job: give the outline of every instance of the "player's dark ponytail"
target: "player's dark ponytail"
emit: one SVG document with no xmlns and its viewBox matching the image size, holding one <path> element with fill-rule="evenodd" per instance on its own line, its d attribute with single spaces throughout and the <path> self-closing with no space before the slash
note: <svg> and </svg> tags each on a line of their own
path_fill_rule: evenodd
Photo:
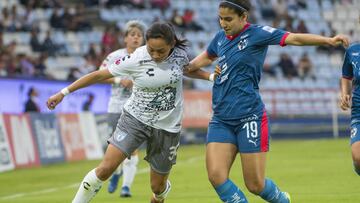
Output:
<svg viewBox="0 0 360 203">
<path fill-rule="evenodd" d="M 146 40 L 148 41 L 149 39 L 156 38 L 160 38 L 164 39 L 167 44 L 173 44 L 175 40 L 175 45 L 173 45 L 182 49 L 185 49 L 187 45 L 187 40 L 185 39 L 179 39 L 176 35 L 175 31 L 173 27 L 170 23 L 162 22 L 157 22 L 153 24 L 152 24 L 146 33 Z"/>
<path fill-rule="evenodd" d="M 232 9 L 240 16 L 244 14 L 245 12 L 249 12 L 251 8 L 251 4 L 249 0 L 224 0 L 220 1 L 219 7 L 228 8 Z"/>
</svg>

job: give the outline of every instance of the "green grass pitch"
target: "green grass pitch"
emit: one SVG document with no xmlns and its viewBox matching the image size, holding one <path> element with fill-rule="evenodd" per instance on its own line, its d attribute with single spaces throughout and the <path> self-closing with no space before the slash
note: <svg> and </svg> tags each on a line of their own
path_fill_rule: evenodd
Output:
<svg viewBox="0 0 360 203">
<path fill-rule="evenodd" d="M 282 190 L 287 191 L 291 194 L 293 203 L 353 203 L 360 202 L 360 178 L 353 172 L 352 167 L 349 142 L 346 138 L 336 140 L 296 140 L 272 141 L 271 151 L 268 155 L 267 170 L 267 176 L 272 178 Z M 87 172 L 98 164 L 99 160 L 53 165 L 38 168 L 17 170 L 0 174 L 0 202 L 29 203 L 58 203 L 71 202 L 79 183 Z M 172 182 L 172 190 L 166 202 L 171 203 L 216 203 L 220 202 L 207 179 L 205 168 L 204 155 L 205 148 L 202 144 L 193 146 L 181 146 L 178 155 L 178 162 L 173 169 L 170 178 Z M 149 202 L 150 193 L 148 167 L 145 161 L 140 161 L 139 168 L 139 173 L 136 177 L 132 189 L 133 197 L 128 199 L 120 199 L 118 191 L 113 194 L 107 194 L 107 181 L 102 189 L 92 202 L 97 203 L 130 203 Z M 264 201 L 246 191 L 243 182 L 239 158 L 238 157 L 232 169 L 231 177 L 245 193 L 250 203 L 259 203 Z"/>
</svg>

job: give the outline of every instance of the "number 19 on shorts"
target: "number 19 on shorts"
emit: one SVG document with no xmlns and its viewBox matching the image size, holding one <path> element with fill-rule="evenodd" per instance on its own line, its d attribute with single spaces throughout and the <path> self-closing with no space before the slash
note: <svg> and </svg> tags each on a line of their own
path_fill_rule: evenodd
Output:
<svg viewBox="0 0 360 203">
<path fill-rule="evenodd" d="M 243 129 L 246 129 L 247 135 L 247 137 L 248 139 L 253 138 L 257 138 L 258 136 L 258 125 L 256 121 L 250 121 L 252 122 L 248 122 L 244 124 Z"/>
</svg>

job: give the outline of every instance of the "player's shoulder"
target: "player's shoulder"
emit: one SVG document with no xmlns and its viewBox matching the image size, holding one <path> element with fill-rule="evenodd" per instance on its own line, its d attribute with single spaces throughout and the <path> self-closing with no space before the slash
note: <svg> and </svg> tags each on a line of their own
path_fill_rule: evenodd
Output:
<svg viewBox="0 0 360 203">
<path fill-rule="evenodd" d="M 260 34 L 266 34 L 275 32 L 278 29 L 268 25 L 264 25 L 252 24 L 249 26 L 249 30 L 253 32 L 256 32 Z"/>
<path fill-rule="evenodd" d="M 347 49 L 347 52 L 360 52 L 360 42 L 356 42 L 352 43 Z"/>
</svg>

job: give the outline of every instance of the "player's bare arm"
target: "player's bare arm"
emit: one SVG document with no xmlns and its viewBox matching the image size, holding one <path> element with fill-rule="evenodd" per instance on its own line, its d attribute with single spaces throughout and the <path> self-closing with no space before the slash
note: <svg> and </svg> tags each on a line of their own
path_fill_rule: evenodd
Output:
<svg viewBox="0 0 360 203">
<path fill-rule="evenodd" d="M 211 64 L 217 58 L 213 57 L 210 57 L 206 51 L 204 51 L 190 62 L 188 66 L 185 67 L 185 71 L 190 72 L 197 70 L 203 67 L 205 67 Z"/>
<path fill-rule="evenodd" d="M 342 78 L 341 81 L 341 91 L 340 102 L 340 106 L 342 110 L 348 110 L 351 106 L 351 96 L 352 84 L 352 80 L 350 80 L 346 78 Z"/>
<path fill-rule="evenodd" d="M 69 86 L 61 91 L 50 97 L 47 102 L 47 107 L 52 110 L 56 107 L 56 105 L 60 103 L 66 94 L 91 85 L 107 79 L 113 77 L 113 75 L 106 69 L 102 70 L 95 71 L 84 76 L 80 78 L 74 82 Z"/>
<path fill-rule="evenodd" d="M 290 33 L 287 37 L 285 41 L 286 44 L 289 45 L 303 46 L 310 45 L 323 45 L 338 46 L 343 45 L 344 47 L 348 47 L 349 45 L 349 39 L 347 36 L 343 35 L 337 35 L 331 38 L 330 37 L 326 37 L 314 34 L 308 34 L 294 33 Z"/>
</svg>

